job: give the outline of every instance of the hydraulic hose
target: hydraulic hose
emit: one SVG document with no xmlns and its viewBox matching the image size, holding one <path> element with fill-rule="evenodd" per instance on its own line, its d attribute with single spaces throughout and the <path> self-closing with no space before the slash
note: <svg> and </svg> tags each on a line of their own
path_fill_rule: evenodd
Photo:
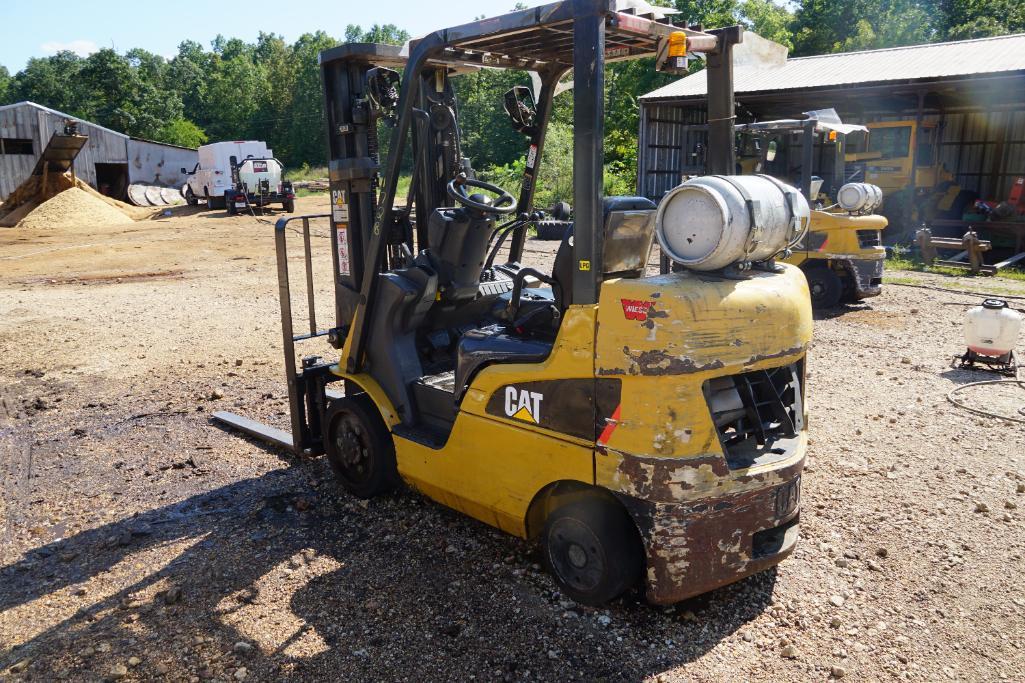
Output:
<svg viewBox="0 0 1025 683">
<path fill-rule="evenodd" d="M 1025 381 L 1020 376 L 1014 379 L 987 380 L 974 382 L 962 385 L 951 390 L 947 395 L 947 400 L 951 403 L 969 412 L 987 417 L 1000 419 L 1018 423 L 1025 424 L 1025 406 L 1020 407 L 1017 412 L 1024 417 L 1018 417 L 1002 415 L 986 410 L 969 406 L 954 398 L 957 393 L 969 388 L 986 385 L 1007 384 L 1016 384 L 1025 391 Z"/>
</svg>

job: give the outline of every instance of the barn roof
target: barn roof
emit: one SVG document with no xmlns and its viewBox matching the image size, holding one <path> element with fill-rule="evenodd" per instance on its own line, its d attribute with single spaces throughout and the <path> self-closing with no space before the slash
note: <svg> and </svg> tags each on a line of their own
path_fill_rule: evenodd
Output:
<svg viewBox="0 0 1025 683">
<path fill-rule="evenodd" d="M 792 58 L 777 66 L 737 65 L 734 71 L 734 90 L 737 94 L 857 85 L 940 79 L 1025 71 L 1025 33 L 997 37 L 873 50 Z M 705 97 L 707 90 L 705 72 L 698 72 L 644 95 L 640 99 L 648 101 Z"/>
<path fill-rule="evenodd" d="M 151 144 L 190 150 L 195 149 L 164 142 L 160 142 L 132 136 L 113 130 L 92 122 L 70 114 L 68 114 L 27 100 L 6 105 L 0 106 L 0 111 L 24 107 L 29 107 L 44 111 L 48 113 L 59 117 L 71 119 L 127 141 L 129 139 Z"/>
</svg>

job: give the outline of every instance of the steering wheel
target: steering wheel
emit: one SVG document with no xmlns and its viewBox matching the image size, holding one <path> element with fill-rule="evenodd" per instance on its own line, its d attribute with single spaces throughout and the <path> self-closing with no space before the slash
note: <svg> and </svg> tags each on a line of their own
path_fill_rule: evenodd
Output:
<svg viewBox="0 0 1025 683">
<path fill-rule="evenodd" d="M 485 213 L 500 215 L 509 214 L 515 212 L 517 208 L 517 201 L 510 193 L 495 185 L 481 181 L 467 178 L 465 173 L 461 173 L 447 184 L 446 188 L 448 196 L 460 205 Z M 492 202 L 487 203 L 473 199 L 466 192 L 467 186 L 485 190 L 499 196 Z"/>
</svg>

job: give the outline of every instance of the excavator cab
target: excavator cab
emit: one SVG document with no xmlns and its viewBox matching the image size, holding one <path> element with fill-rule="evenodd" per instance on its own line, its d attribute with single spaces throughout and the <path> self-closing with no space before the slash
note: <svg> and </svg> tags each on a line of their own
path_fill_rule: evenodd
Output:
<svg viewBox="0 0 1025 683">
<path fill-rule="evenodd" d="M 793 551 L 798 531 L 800 475 L 805 453 L 804 358 L 812 331 L 808 291 L 800 270 L 771 260 L 803 226 L 782 196 L 758 205 L 779 219 L 775 227 L 725 222 L 724 213 L 679 220 L 645 197 L 603 196 L 604 76 L 609 61 L 653 57 L 654 68 L 683 75 L 695 54 L 707 60 L 711 97 L 712 147 L 732 173 L 732 50 L 744 35 L 737 26 L 709 32 L 672 24 L 672 12 L 635 0 L 565 0 L 433 32 L 403 47 L 348 43 L 321 53 L 330 166 L 333 325 L 299 335 L 292 329 L 286 237 L 289 221 L 300 221 L 308 244 L 310 216 L 281 220 L 276 230 L 292 434 L 222 412 L 216 419 L 301 453 L 326 455 L 346 491 L 368 498 L 404 484 L 443 504 L 510 533 L 539 542 L 556 583 L 567 596 L 587 604 L 602 604 L 637 585 L 655 604 L 673 603 L 771 567 Z M 462 152 L 455 78 L 482 68 L 516 69 L 534 76 L 534 91 L 516 87 L 494 101 L 524 138 L 525 172 L 516 193 L 480 180 Z M 551 265 L 526 262 L 527 228 L 540 217 L 532 202 L 554 98 L 573 71 L 573 212 Z M 733 228 L 730 268 L 647 274 L 652 242 L 706 244 Z M 325 337 L 337 354 L 295 359 L 293 344 L 311 337 Z M 406 158 L 412 158 L 412 179 L 404 198 L 397 191 Z"/>
</svg>

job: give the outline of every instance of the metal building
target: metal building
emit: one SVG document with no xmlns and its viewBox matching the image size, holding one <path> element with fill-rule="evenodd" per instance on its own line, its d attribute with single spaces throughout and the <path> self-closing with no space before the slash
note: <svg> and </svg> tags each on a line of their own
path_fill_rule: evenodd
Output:
<svg viewBox="0 0 1025 683">
<path fill-rule="evenodd" d="M 770 67 L 739 64 L 735 67 L 735 95 L 738 122 L 791 118 L 812 110 L 834 107 L 846 123 L 915 119 L 920 123 L 941 122 L 940 159 L 961 187 L 988 198 L 1006 198 L 1016 177 L 1025 175 L 1025 33 L 1000 37 L 788 59 Z M 706 139 L 706 79 L 699 72 L 640 97 L 639 165 L 638 192 L 655 200 L 680 182 L 681 174 L 704 172 L 697 151 Z"/>
<path fill-rule="evenodd" d="M 74 162 L 75 175 L 99 191 L 119 199 L 127 199 L 129 185 L 152 185 L 177 188 L 186 182 L 180 171 L 184 167 L 191 170 L 198 161 L 197 150 L 135 138 L 86 121 L 78 121 L 78 131 L 90 139 Z M 0 107 L 0 202 L 4 199 L 30 175 L 38 157 L 54 133 L 63 130 L 65 120 L 75 117 L 26 101 Z"/>
</svg>

